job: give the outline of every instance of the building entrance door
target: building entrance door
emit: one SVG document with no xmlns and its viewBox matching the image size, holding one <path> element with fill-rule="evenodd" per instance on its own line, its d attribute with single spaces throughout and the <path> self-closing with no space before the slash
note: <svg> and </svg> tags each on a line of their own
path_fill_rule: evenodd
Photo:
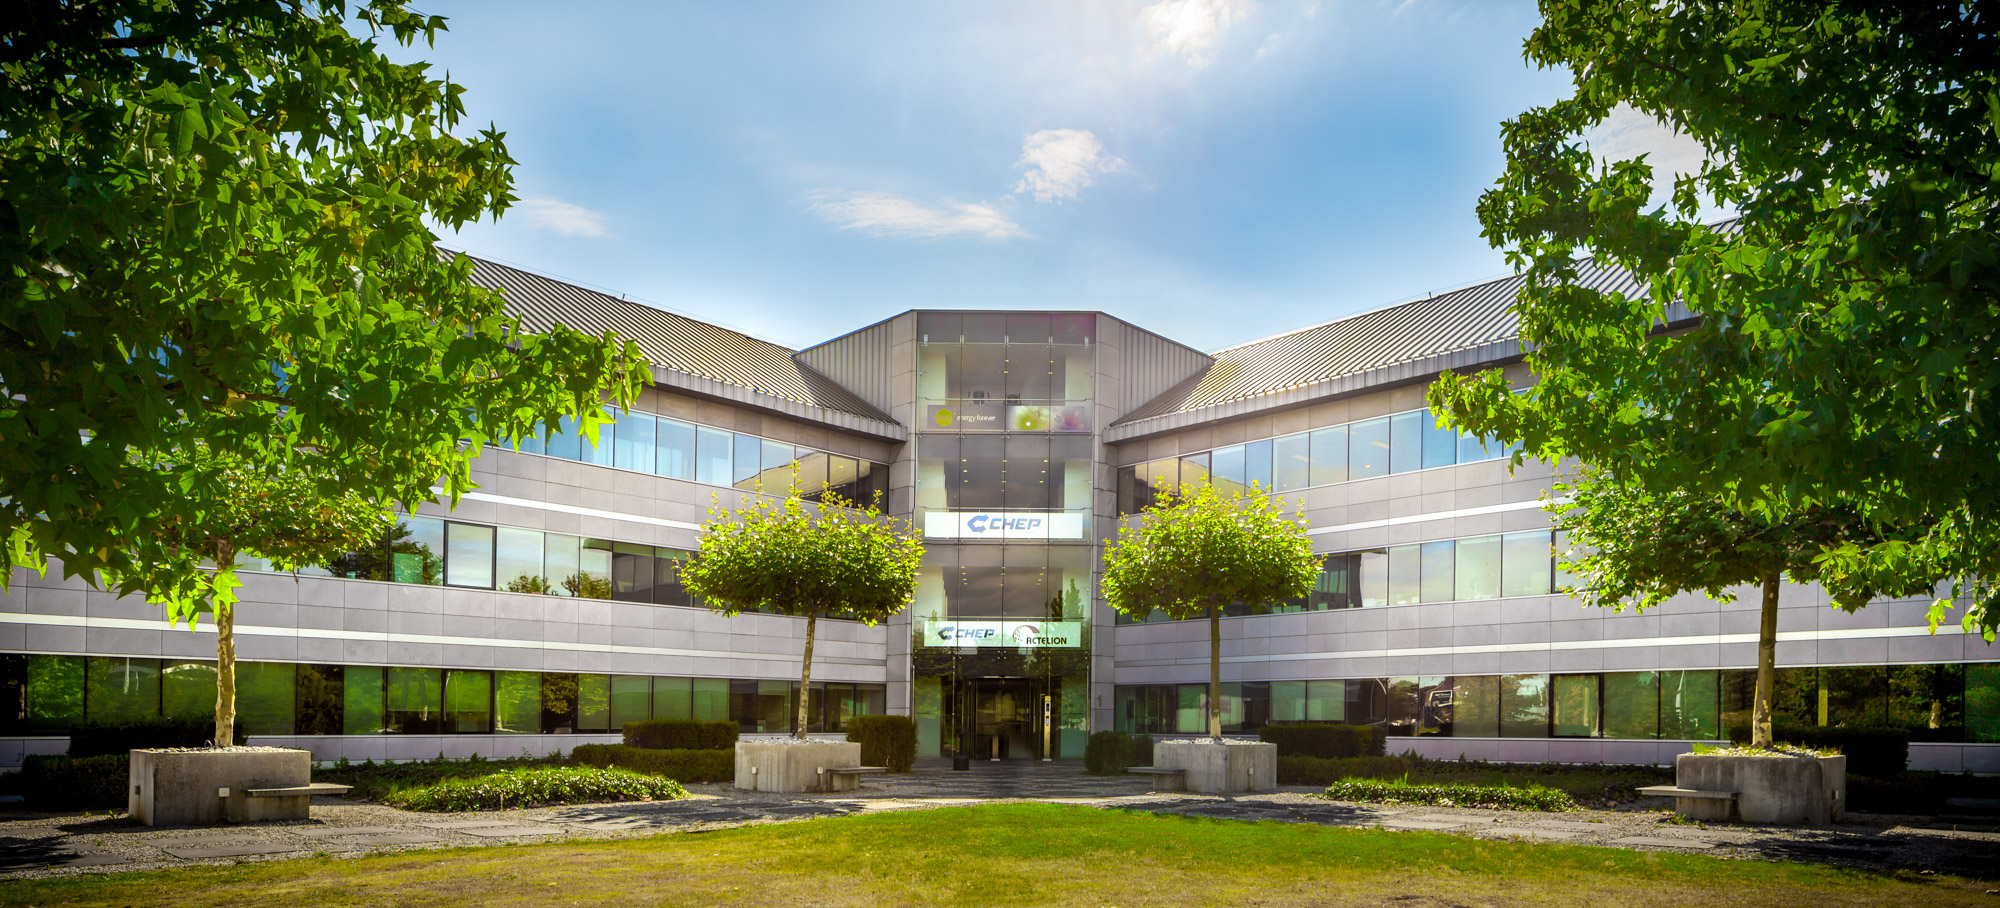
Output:
<svg viewBox="0 0 2000 908">
<path fill-rule="evenodd" d="M 987 760 L 1032 759 L 1040 757 L 1041 719 L 1035 688 L 1040 686 L 1025 678 L 988 678 L 968 678 L 971 689 L 973 758 Z"/>
</svg>

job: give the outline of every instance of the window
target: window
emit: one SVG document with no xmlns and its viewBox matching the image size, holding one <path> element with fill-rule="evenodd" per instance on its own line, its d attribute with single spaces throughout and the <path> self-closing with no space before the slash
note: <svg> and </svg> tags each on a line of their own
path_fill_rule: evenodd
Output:
<svg viewBox="0 0 2000 908">
<path fill-rule="evenodd" d="M 1510 597 L 1544 595 L 1550 592 L 1551 571 L 1550 540 L 1549 532 L 1541 530 L 1507 534 L 1501 537 L 1503 576 L 1502 595 Z"/>
<path fill-rule="evenodd" d="M 1394 414 L 1389 419 L 1390 426 L 1389 459 L 1391 473 L 1409 472 L 1422 468 L 1422 436 L 1425 423 L 1430 421 L 1427 413 L 1419 411 Z"/>
<path fill-rule="evenodd" d="M 1660 678 L 1655 672 L 1630 672 L 1626 673 L 1607 673 L 1602 677 L 1604 735 L 1611 738 L 1646 739 L 1658 736 L 1660 727 Z"/>
<path fill-rule="evenodd" d="M 579 675 L 572 673 L 543 673 L 540 677 L 540 727 L 544 733 L 565 734 L 580 730 L 578 713 L 579 703 Z"/>
<path fill-rule="evenodd" d="M 1308 482 L 1314 486 L 1343 482 L 1348 479 L 1348 428 L 1343 425 L 1313 431 L 1310 435 L 1310 449 L 1311 463 Z"/>
<path fill-rule="evenodd" d="M 385 670 L 385 727 L 390 733 L 411 734 L 433 734 L 442 731 L 442 697 L 443 687 L 442 670 L 433 668 L 392 667 Z"/>
<path fill-rule="evenodd" d="M 613 466 L 616 435 L 616 426 L 612 421 L 600 422 L 595 428 L 597 440 L 593 443 L 587 436 L 579 438 L 577 459 L 583 462 L 604 466 Z"/>
<path fill-rule="evenodd" d="M 444 582 L 443 557 L 446 550 L 444 521 L 431 517 L 409 516 L 403 522 L 408 531 L 407 537 L 391 545 L 390 564 L 390 579 L 397 582 L 435 585 Z"/>
<path fill-rule="evenodd" d="M 540 531 L 500 526 L 496 533 L 496 573 L 501 589 L 523 593 L 547 593 L 551 585 L 544 572 L 545 534 Z"/>
<path fill-rule="evenodd" d="M 1719 672 L 1711 671 L 1669 671 L 1660 673 L 1659 735 L 1664 738 L 1694 740 L 1713 740 L 1722 736 L 1719 713 Z"/>
<path fill-rule="evenodd" d="M 1425 543 L 1421 544 L 1420 599 L 1424 602 L 1437 602 L 1450 601 L 1454 595 L 1454 570 L 1455 544 L 1452 540 Z"/>
<path fill-rule="evenodd" d="M 651 716 L 656 720 L 687 720 L 692 718 L 692 679 L 682 678 L 656 677 L 653 681 Z"/>
<path fill-rule="evenodd" d="M 626 411 L 617 416 L 616 430 L 612 439 L 614 456 L 612 464 L 618 468 L 653 473 L 656 467 L 656 418 L 649 414 Z"/>
<path fill-rule="evenodd" d="M 344 733 L 342 665 L 296 665 L 294 734 L 302 735 L 338 735 Z"/>
<path fill-rule="evenodd" d="M 615 675 L 610 677 L 610 721 L 612 730 L 621 730 L 626 723 L 645 721 L 652 717 L 652 681 L 651 677 Z"/>
<path fill-rule="evenodd" d="M 574 416 L 563 416 L 555 430 L 549 434 L 546 449 L 549 456 L 571 460 L 579 460 L 582 445 L 578 423 Z"/>
<path fill-rule="evenodd" d="M 89 657 L 87 661 L 86 702 L 85 714 L 94 722 L 133 722 L 157 718 L 160 706 L 160 663 L 158 659 L 137 659 L 121 657 Z"/>
<path fill-rule="evenodd" d="M 1542 674 L 1501 675 L 1499 682 L 1500 731 L 1502 736 L 1539 738 L 1548 736 L 1548 690 L 1549 676 Z"/>
<path fill-rule="evenodd" d="M 1388 572 L 1387 582 L 1388 604 L 1397 605 L 1413 604 L 1420 601 L 1422 572 L 1421 549 L 1417 544 L 1391 547 L 1387 552 Z"/>
<path fill-rule="evenodd" d="M 372 735 L 386 732 L 384 669 L 379 667 L 345 666 L 342 675 L 342 695 L 343 733 L 350 735 Z"/>
<path fill-rule="evenodd" d="M 1455 598 L 1461 600 L 1491 599 L 1500 596 L 1502 585 L 1502 538 L 1498 536 L 1487 536 L 1456 541 Z"/>
<path fill-rule="evenodd" d="M 734 483 L 732 463 L 734 439 L 733 434 L 722 430 L 700 426 L 697 436 L 697 481 L 704 484 L 728 486 Z"/>
<path fill-rule="evenodd" d="M 762 472 L 761 464 L 763 440 L 755 436 L 738 433 L 733 437 L 733 466 L 730 484 L 739 489 L 755 491 L 760 487 L 759 478 Z"/>
<path fill-rule="evenodd" d="M 1353 423 L 1348 426 L 1349 439 L 1349 479 L 1362 479 L 1382 476 L 1389 474 L 1390 436 L 1389 418 L 1384 417 Z"/>
<path fill-rule="evenodd" d="M 1246 483 L 1268 493 L 1273 489 L 1273 442 L 1268 439 L 1244 444 L 1244 454 Z M 1187 463 L 1188 458 L 1185 454 L 1182 462 Z"/>
<path fill-rule="evenodd" d="M 214 663 L 168 661 L 163 664 L 161 676 L 162 686 L 162 714 L 169 718 L 188 719 L 214 715 L 217 704 L 217 669 Z"/>
<path fill-rule="evenodd" d="M 544 567 L 548 584 L 547 592 L 552 595 L 563 596 L 573 596 L 580 581 L 580 552 L 581 538 L 574 536 L 547 532 L 544 536 Z"/>
<path fill-rule="evenodd" d="M 601 732 L 611 730 L 610 698 L 610 676 L 599 674 L 578 675 L 577 688 L 577 701 L 578 731 L 589 732 Z"/>
<path fill-rule="evenodd" d="M 612 544 L 612 599 L 629 602 L 652 602 L 655 573 L 654 547 L 646 545 L 620 542 Z"/>
<path fill-rule="evenodd" d="M 470 524 L 448 523 L 446 527 L 446 585 L 492 589 L 493 588 L 495 527 Z"/>
<path fill-rule="evenodd" d="M 1212 458 L 1212 481 L 1220 488 L 1227 490 L 1241 489 L 1247 486 L 1243 445 L 1237 445 L 1215 449 Z"/>
<path fill-rule="evenodd" d="M 1585 675 L 1557 675 L 1553 679 L 1552 716 L 1551 721 L 1552 733 L 1559 737 L 1599 737 L 1600 706 L 1600 680 L 1597 674 Z"/>
<path fill-rule="evenodd" d="M 486 671 L 453 669 L 445 672 L 443 731 L 455 733 L 487 733 L 491 730 L 493 694 L 491 673 Z"/>
<path fill-rule="evenodd" d="M 541 702 L 541 677 L 539 673 L 516 671 L 498 671 L 493 673 L 493 715 L 492 732 L 500 734 L 532 734 L 541 730 L 542 709 Z"/>
<path fill-rule="evenodd" d="M 1427 469 L 1452 465 L 1457 462 L 1459 437 L 1458 433 L 1443 426 L 1439 418 L 1427 412 L 1420 412 L 1418 415 L 1423 425 L 1421 448 L 1422 468 Z"/>
<path fill-rule="evenodd" d="M 1277 492 L 1286 492 L 1303 489 L 1310 485 L 1310 436 L 1302 433 L 1278 438 L 1271 443 L 1273 470 L 1273 486 Z"/>
<path fill-rule="evenodd" d="M 657 420 L 655 468 L 660 475 L 683 480 L 696 480 L 696 428 L 691 424 L 662 417 Z"/>
<path fill-rule="evenodd" d="M 1500 733 L 1500 678 L 1496 676 L 1459 676 L 1454 679 L 1453 700 L 1453 735 L 1461 737 L 1498 737 Z"/>
</svg>

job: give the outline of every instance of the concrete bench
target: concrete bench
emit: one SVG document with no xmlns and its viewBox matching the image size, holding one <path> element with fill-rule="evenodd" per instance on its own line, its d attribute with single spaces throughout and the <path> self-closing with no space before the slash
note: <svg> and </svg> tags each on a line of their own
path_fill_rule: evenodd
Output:
<svg viewBox="0 0 2000 908">
<path fill-rule="evenodd" d="M 1185 769 L 1148 767 L 1130 767 L 1126 771 L 1132 774 L 1152 776 L 1153 792 L 1186 791 Z"/>
<path fill-rule="evenodd" d="M 301 786 L 243 789 L 245 796 L 253 798 L 278 797 L 308 797 L 317 795 L 332 796 L 341 796 L 346 794 L 352 786 L 333 783 L 310 783 Z"/>
<path fill-rule="evenodd" d="M 826 776 L 826 783 L 821 790 L 834 792 L 852 790 L 858 787 L 860 775 L 886 773 L 888 767 L 874 766 L 854 766 L 852 767 L 819 767 L 817 772 Z"/>
<path fill-rule="evenodd" d="M 1733 791 L 1714 791 L 1690 789 L 1669 785 L 1643 787 L 1636 789 L 1639 794 L 1650 797 L 1671 797 L 1676 799 L 1676 812 L 1693 819 L 1726 821 L 1732 818 L 1738 793 Z"/>
</svg>

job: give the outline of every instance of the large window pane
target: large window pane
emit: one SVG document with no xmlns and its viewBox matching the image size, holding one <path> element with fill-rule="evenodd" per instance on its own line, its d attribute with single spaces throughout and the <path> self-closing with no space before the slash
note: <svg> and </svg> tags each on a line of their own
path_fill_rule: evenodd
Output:
<svg viewBox="0 0 2000 908">
<path fill-rule="evenodd" d="M 1385 417 L 1353 423 L 1348 426 L 1349 440 L 1349 479 L 1360 479 L 1388 475 L 1390 463 L 1390 434 L 1389 419 Z"/>
<path fill-rule="evenodd" d="M 1458 444 L 1459 438 L 1458 433 L 1442 426 L 1436 417 L 1425 411 L 1419 414 L 1423 422 L 1422 453 L 1422 467 L 1427 469 L 1451 465 L 1457 462 Z"/>
<path fill-rule="evenodd" d="M 1344 680 L 1307 681 L 1306 721 L 1342 722 L 1346 720 L 1347 684 Z"/>
<path fill-rule="evenodd" d="M 1886 670 L 1881 665 L 1837 668 L 1823 668 L 1820 672 L 1821 697 L 1825 707 L 1825 719 L 1821 724 L 1843 727 L 1879 727 L 1887 724 L 1888 695 Z"/>
<path fill-rule="evenodd" d="M 1421 547 L 1421 580 L 1420 599 L 1424 602 L 1437 602 L 1450 601 L 1455 593 L 1454 582 L 1455 545 L 1453 541 L 1445 540 L 1425 543 Z"/>
<path fill-rule="evenodd" d="M 1305 433 L 1276 438 L 1272 443 L 1273 483 L 1276 491 L 1284 492 L 1302 489 L 1308 486 L 1311 466 L 1310 449 L 1310 437 Z"/>
<path fill-rule="evenodd" d="M 761 443 L 762 489 L 769 494 L 780 495 L 788 493 L 792 484 L 791 468 L 795 457 L 795 447 L 787 443 L 765 440 Z"/>
<path fill-rule="evenodd" d="M 692 424 L 665 418 L 658 418 L 656 430 L 656 452 L 655 471 L 660 475 L 678 479 L 691 480 L 696 479 L 696 429 Z"/>
<path fill-rule="evenodd" d="M 541 531 L 507 527 L 497 528 L 496 541 L 496 561 L 497 575 L 503 588 L 509 591 L 524 593 L 547 593 L 552 583 L 544 572 L 545 538 Z"/>
<path fill-rule="evenodd" d="M 692 718 L 692 689 L 691 678 L 654 677 L 653 682 L 651 717 L 656 720 L 687 720 Z"/>
<path fill-rule="evenodd" d="M 1247 485 L 1244 456 L 1244 449 L 1241 444 L 1216 449 L 1212 454 L 1212 477 L 1218 488 L 1229 490 L 1240 488 Z"/>
<path fill-rule="evenodd" d="M 655 470 L 656 456 L 655 446 L 656 420 L 651 414 L 631 412 L 619 413 L 613 440 L 614 466 L 619 468 L 651 473 Z"/>
<path fill-rule="evenodd" d="M 1499 676 L 1459 676 L 1454 679 L 1452 736 L 1457 737 L 1499 737 L 1500 718 Z"/>
<path fill-rule="evenodd" d="M 548 593 L 560 596 L 572 596 L 579 581 L 581 537 L 547 532 L 543 536 L 544 542 L 544 567 L 549 585 Z"/>
<path fill-rule="evenodd" d="M 549 434 L 545 452 L 550 456 L 571 460 L 578 460 L 580 455 L 580 432 L 576 418 L 572 416 L 564 416 L 560 421 L 556 429 Z"/>
<path fill-rule="evenodd" d="M 612 558 L 612 598 L 620 601 L 637 602 L 651 602 L 653 598 L 653 586 L 655 579 L 654 551 L 653 546 L 621 542 L 614 544 Z"/>
<path fill-rule="evenodd" d="M 386 728 L 390 733 L 413 734 L 435 734 L 442 730 L 441 718 L 443 685 L 442 670 L 434 668 L 391 667 L 386 670 Z"/>
<path fill-rule="evenodd" d="M 707 427 L 699 427 L 697 442 L 697 482 L 714 485 L 729 485 L 733 483 L 732 456 L 734 437 L 732 433 Z"/>
<path fill-rule="evenodd" d="M 655 552 L 654 565 L 655 573 L 652 603 L 664 605 L 691 606 L 695 604 L 693 597 L 681 582 L 680 571 L 683 565 L 692 558 L 692 552 L 660 548 Z"/>
<path fill-rule="evenodd" d="M 1270 683 L 1270 709 L 1269 714 L 1271 722 L 1298 722 L 1306 720 L 1306 681 L 1275 681 Z"/>
<path fill-rule="evenodd" d="M 1268 493 L 1273 489 L 1273 442 L 1269 439 L 1247 443 L 1244 447 L 1245 471 L 1246 484 L 1254 486 Z"/>
<path fill-rule="evenodd" d="M 1388 604 L 1390 592 L 1390 560 L 1387 551 L 1365 551 L 1359 553 L 1359 605 L 1366 607 L 1375 607 Z"/>
<path fill-rule="evenodd" d="M 1548 733 L 1548 674 L 1520 674 L 1500 676 L 1501 735 L 1505 737 L 1546 737 Z"/>
<path fill-rule="evenodd" d="M 493 720 L 493 732 L 499 734 L 530 734 L 538 732 L 541 726 L 541 681 L 539 673 L 515 671 L 499 671 L 494 673 Z"/>
<path fill-rule="evenodd" d="M 1421 722 L 1420 709 L 1420 679 L 1412 676 L 1385 678 L 1384 687 L 1388 734 L 1395 736 L 1413 736 L 1418 734 Z"/>
<path fill-rule="evenodd" d="M 447 523 L 447 545 L 446 580 L 447 585 L 485 588 L 493 588 L 495 527 L 456 523 Z"/>
<path fill-rule="evenodd" d="M 491 731 L 492 715 L 492 674 L 486 670 L 455 670 L 445 672 L 445 698 L 444 731 L 456 733 L 487 733 Z"/>
<path fill-rule="evenodd" d="M 1481 436 L 1467 433 L 1458 435 L 1457 444 L 1457 463 L 1472 463 L 1500 457 L 1505 453 L 1505 446 L 1489 441 Z"/>
<path fill-rule="evenodd" d="M 1712 670 L 1700 671 L 1670 671 L 1660 673 L 1660 735 L 1665 738 L 1695 740 L 1714 740 L 1722 737 L 1719 709 L 1719 672 Z"/>
<path fill-rule="evenodd" d="M 579 565 L 575 583 L 570 585 L 570 592 L 579 598 L 598 599 L 609 599 L 612 595 L 612 585 L 611 576 L 614 544 L 608 540 L 589 538 L 584 538 L 581 542 Z"/>
<path fill-rule="evenodd" d="M 1421 547 L 1416 545 L 1392 546 L 1388 551 L 1388 604 L 1395 605 L 1413 604 L 1421 601 L 1422 557 Z"/>
<path fill-rule="evenodd" d="M 288 735 L 294 733 L 296 702 L 296 666 L 289 663 L 244 662 L 237 665 L 237 726 L 245 735 Z"/>
<path fill-rule="evenodd" d="M 160 705 L 160 660 L 119 657 L 89 657 L 88 664 L 86 716 L 91 723 L 133 722 L 158 718 Z"/>
<path fill-rule="evenodd" d="M 1179 485 L 1179 460 L 1172 458 L 1137 464 L 1136 475 L 1138 485 L 1135 505 L 1138 513 L 1158 501 L 1177 492 Z"/>
<path fill-rule="evenodd" d="M 584 674 L 578 676 L 578 732 L 602 732 L 612 730 L 610 719 L 610 676 L 601 674 Z"/>
<path fill-rule="evenodd" d="M 1959 664 L 1889 666 L 1890 706 L 1890 725 L 1910 730 L 1913 741 L 1938 742 L 1963 740 L 1964 715 L 1963 686 L 1963 666 Z"/>
<path fill-rule="evenodd" d="M 725 721 L 729 719 L 730 682 L 726 679 L 705 679 L 697 678 L 692 681 L 692 698 L 693 718 L 698 721 Z"/>
<path fill-rule="evenodd" d="M 587 437 L 580 438 L 579 443 L 578 459 L 584 462 L 605 466 L 613 466 L 617 431 L 615 422 L 601 422 L 596 427 L 597 438 L 595 444 Z"/>
<path fill-rule="evenodd" d="M 829 455 L 802 447 L 795 450 L 796 456 L 797 484 L 801 494 L 806 500 L 821 501 L 829 482 Z"/>
<path fill-rule="evenodd" d="M 1595 737 L 1599 735 L 1600 701 L 1599 678 L 1593 675 L 1558 675 L 1553 680 L 1552 724 L 1553 735 L 1561 737 Z"/>
<path fill-rule="evenodd" d="M 411 516 L 403 519 L 402 526 L 408 533 L 391 544 L 390 565 L 390 579 L 395 582 L 435 585 L 443 582 L 443 557 L 446 550 L 444 522 L 438 518 Z"/>
<path fill-rule="evenodd" d="M 1606 737 L 1628 739 L 1649 739 L 1658 736 L 1660 705 L 1660 678 L 1652 671 L 1603 674 L 1604 733 Z"/>
<path fill-rule="evenodd" d="M 2000 742 L 2000 663 L 1970 663 L 1965 666 L 1965 714 L 1966 740 L 1970 742 Z"/>
<path fill-rule="evenodd" d="M 162 713 L 167 718 L 188 719 L 214 715 L 217 704 L 217 666 L 212 662 L 168 661 L 162 665 Z"/>
<path fill-rule="evenodd" d="M 1310 450 L 1311 464 L 1308 484 L 1316 486 L 1342 482 L 1347 479 L 1348 463 L 1348 429 L 1344 425 L 1316 430 L 1310 433 Z"/>
<path fill-rule="evenodd" d="M 734 436 L 733 449 L 734 464 L 731 474 L 731 484 L 740 489 L 755 491 L 759 488 L 759 478 L 762 472 L 761 462 L 762 458 L 763 440 L 756 436 L 738 433 Z"/>
<path fill-rule="evenodd" d="M 1549 531 L 1538 530 L 1507 534 L 1503 538 L 1502 564 L 1504 573 L 1503 595 L 1509 597 L 1549 594 L 1552 563 Z"/>
<path fill-rule="evenodd" d="M 1182 455 L 1180 459 L 1180 482 L 1182 488 L 1192 488 L 1209 481 L 1210 456 L 1207 452 Z"/>
<path fill-rule="evenodd" d="M 610 715 L 612 731 L 621 731 L 626 723 L 646 721 L 651 718 L 652 678 L 645 676 L 613 675 L 610 680 Z"/>
<path fill-rule="evenodd" d="M 385 732 L 384 693 L 384 671 L 381 667 L 345 666 L 342 674 L 343 694 L 342 699 L 343 721 L 343 733 L 349 735 L 370 735 Z"/>
<path fill-rule="evenodd" d="M 1458 540 L 1456 546 L 1455 581 L 1455 597 L 1460 600 L 1472 600 L 1497 598 L 1501 590 L 1502 540 L 1499 535 Z"/>
<path fill-rule="evenodd" d="M 579 731 L 579 675 L 572 673 L 541 673 L 540 678 L 540 727 L 545 734 L 566 734 Z"/>
<path fill-rule="evenodd" d="M 1390 473 L 1403 473 L 1420 469 L 1422 465 L 1422 442 L 1423 424 L 1430 419 L 1427 411 L 1395 414 L 1389 418 L 1390 426 Z"/>
<path fill-rule="evenodd" d="M 296 667 L 295 698 L 295 733 L 301 735 L 338 735 L 344 733 L 343 686 L 344 667 L 337 665 L 323 665 L 301 664 Z"/>
</svg>

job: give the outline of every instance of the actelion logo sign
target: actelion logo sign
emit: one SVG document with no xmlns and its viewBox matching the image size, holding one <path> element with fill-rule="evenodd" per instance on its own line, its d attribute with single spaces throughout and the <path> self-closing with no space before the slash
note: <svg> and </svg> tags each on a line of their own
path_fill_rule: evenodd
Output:
<svg viewBox="0 0 2000 908">
<path fill-rule="evenodd" d="M 925 644 L 930 646 L 961 647 L 1048 648 L 1076 648 L 1081 646 L 1082 621 L 1051 621 L 1029 622 L 1001 621 L 929 621 L 924 634 Z"/>
</svg>

